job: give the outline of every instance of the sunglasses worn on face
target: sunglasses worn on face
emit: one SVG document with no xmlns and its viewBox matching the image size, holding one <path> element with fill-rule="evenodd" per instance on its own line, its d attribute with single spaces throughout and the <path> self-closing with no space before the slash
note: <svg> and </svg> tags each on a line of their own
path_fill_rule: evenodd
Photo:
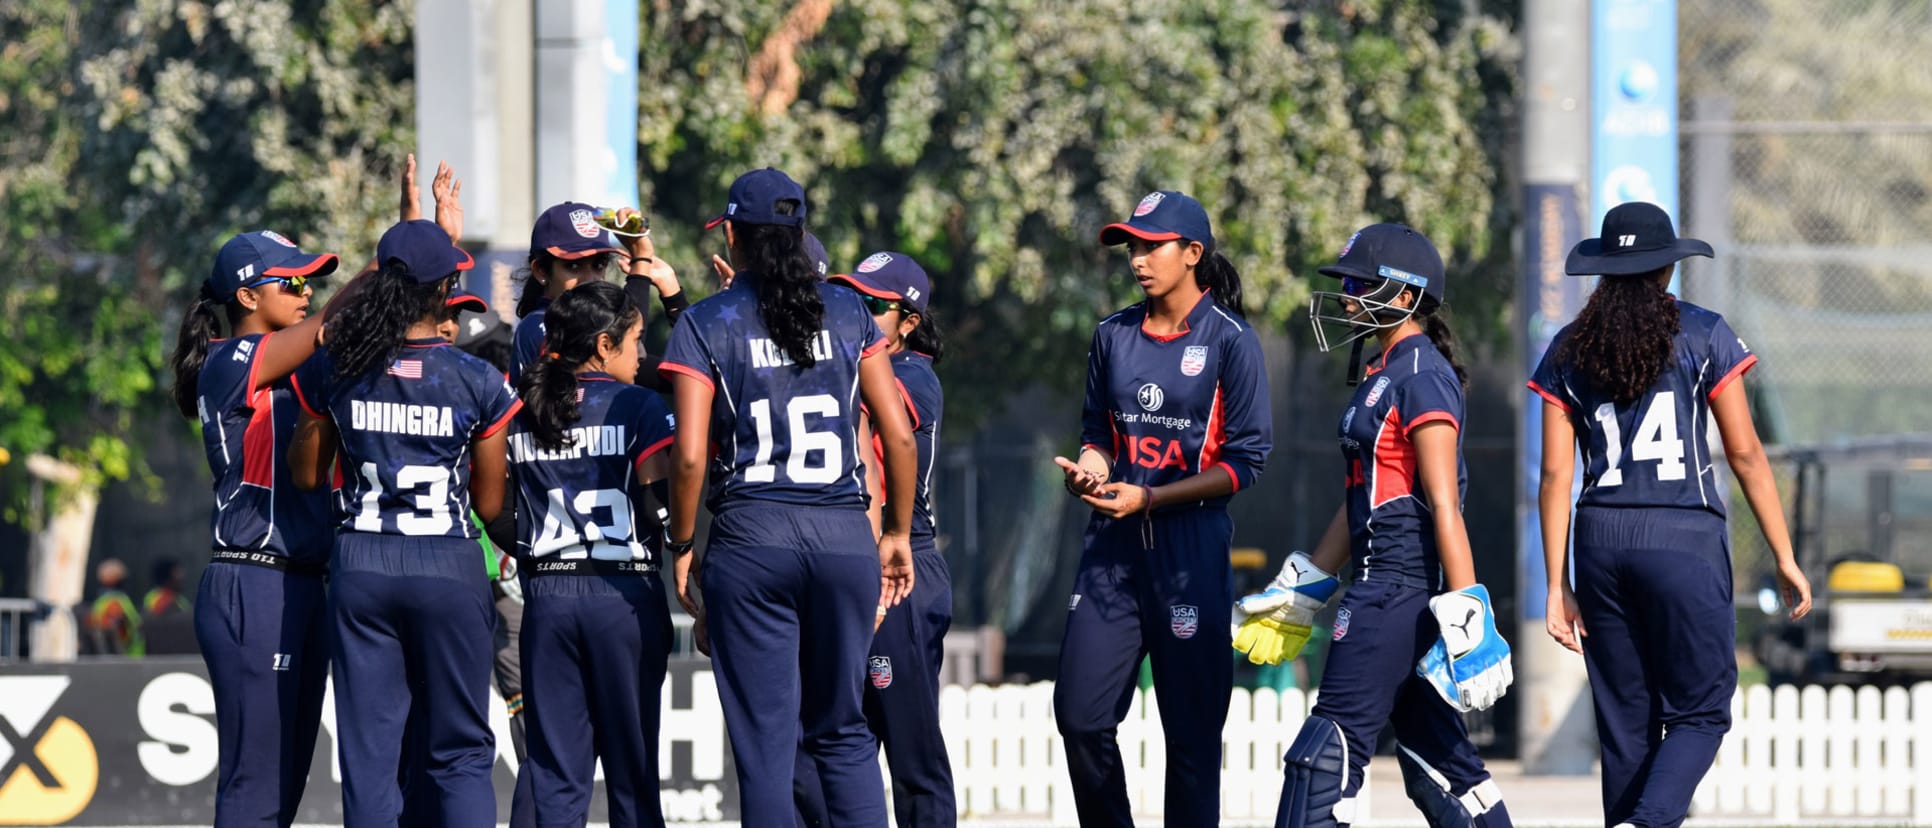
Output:
<svg viewBox="0 0 1932 828">
<path fill-rule="evenodd" d="M 872 314 L 876 316 L 885 314 L 903 307 L 899 301 L 883 299 L 876 297 L 862 294 L 861 299 Z"/>
<path fill-rule="evenodd" d="M 1346 295 L 1359 297 L 1371 293 L 1375 288 L 1376 284 L 1373 280 L 1361 279 L 1354 277 L 1343 277 L 1342 282 L 1342 289 Z"/>
<path fill-rule="evenodd" d="M 294 276 L 292 277 L 270 277 L 245 286 L 251 288 L 258 288 L 273 283 L 279 283 L 284 291 L 290 294 L 300 295 L 307 290 L 309 277 L 305 276 Z"/>
</svg>

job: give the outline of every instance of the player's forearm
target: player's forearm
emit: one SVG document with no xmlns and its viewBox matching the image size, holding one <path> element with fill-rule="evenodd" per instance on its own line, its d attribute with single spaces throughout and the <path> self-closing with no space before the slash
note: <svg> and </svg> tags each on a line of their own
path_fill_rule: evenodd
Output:
<svg viewBox="0 0 1932 828">
<path fill-rule="evenodd" d="M 1446 585 L 1449 590 L 1459 590 L 1478 584 L 1473 564 L 1473 557 L 1464 522 L 1459 510 L 1434 508 L 1438 552 Z"/>
<path fill-rule="evenodd" d="M 1539 490 L 1539 513 L 1548 588 L 1553 593 L 1560 591 L 1567 582 L 1567 564 L 1568 540 L 1571 516 L 1570 491 L 1571 472 L 1566 468 L 1558 477 L 1546 466 Z"/>
<path fill-rule="evenodd" d="M 1776 484 L 1762 450 L 1759 446 L 1754 457 L 1741 462 L 1739 457 L 1730 457 L 1732 470 L 1759 525 L 1764 538 L 1780 562 L 1792 560 L 1793 554 L 1782 504 L 1777 493 Z"/>
<path fill-rule="evenodd" d="M 1347 564 L 1349 557 L 1349 540 L 1345 506 L 1338 508 L 1334 516 L 1318 542 L 1311 557 L 1314 564 L 1325 572 L 1339 574 L 1343 566 Z"/>
<path fill-rule="evenodd" d="M 1230 472 L 1224 467 L 1216 465 L 1203 472 L 1169 484 L 1150 488 L 1153 496 L 1152 508 L 1175 504 L 1204 501 L 1229 495 L 1235 491 L 1235 482 Z"/>
<path fill-rule="evenodd" d="M 693 538 L 698 503 L 702 495 L 704 472 L 704 461 L 698 445 L 686 446 L 686 442 L 697 443 L 695 439 L 688 439 L 681 433 L 675 442 L 671 475 L 668 534 L 672 541 L 685 541 Z"/>
<path fill-rule="evenodd" d="M 881 439 L 886 456 L 884 473 L 886 492 L 886 500 L 881 517 L 880 530 L 882 534 L 910 534 L 913 508 L 917 484 L 917 450 L 911 431 L 898 435 L 883 432 Z"/>
</svg>

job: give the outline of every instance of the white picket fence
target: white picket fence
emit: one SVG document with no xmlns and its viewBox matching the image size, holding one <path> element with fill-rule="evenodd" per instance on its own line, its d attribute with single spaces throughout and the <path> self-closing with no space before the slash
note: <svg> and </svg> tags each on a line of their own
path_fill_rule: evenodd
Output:
<svg viewBox="0 0 1932 828">
<path fill-rule="evenodd" d="M 1855 817 L 1932 825 L 1932 682 L 1909 689 L 1753 687 L 1742 690 L 1733 699 L 1733 728 L 1696 795 L 1693 817 L 1732 820 L 1764 819 L 1768 825 Z M 1077 825 L 1063 750 L 1052 716 L 1052 683 L 944 688 L 941 712 L 961 817 Z M 1314 693 L 1235 689 L 1223 735 L 1222 816 L 1229 824 L 1272 822 L 1282 782 L 1281 757 L 1313 704 Z M 1164 783 L 1164 745 L 1157 706 L 1151 691 L 1137 694 L 1118 735 L 1135 812 L 1151 818 L 1161 814 Z M 1359 797 L 1357 822 L 1369 822 L 1367 784 Z M 1578 803 L 1578 816 L 1599 813 L 1599 802 Z"/>
<path fill-rule="evenodd" d="M 1733 728 L 1720 749 L 1716 763 L 1696 792 L 1694 815 L 1759 818 L 1783 825 L 1802 819 L 1860 817 L 1932 825 L 1932 683 L 1921 683 L 1912 688 L 1782 687 L 1772 690 L 1761 685 L 1741 690 L 1733 699 Z"/>
<path fill-rule="evenodd" d="M 962 818 L 999 819 L 1049 819 L 1053 825 L 1077 825 L 1064 751 L 1052 715 L 1052 682 L 1025 685 L 945 687 L 940 695 L 941 721 L 954 774 L 957 802 Z M 1228 822 L 1272 822 L 1282 782 L 1281 759 L 1313 703 L 1313 696 L 1298 690 L 1236 689 L 1224 731 L 1224 769 L 1221 782 L 1222 815 Z M 1165 770 L 1165 748 L 1158 708 L 1151 691 L 1137 693 L 1118 733 L 1130 797 L 1137 813 L 1154 818 L 1162 812 Z M 1366 817 L 1366 796 L 1359 799 L 1358 820 Z"/>
</svg>

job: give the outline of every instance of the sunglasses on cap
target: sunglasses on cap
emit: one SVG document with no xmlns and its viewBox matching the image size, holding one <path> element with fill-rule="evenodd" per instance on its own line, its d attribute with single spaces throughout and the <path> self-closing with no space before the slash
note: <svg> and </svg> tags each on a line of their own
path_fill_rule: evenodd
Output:
<svg viewBox="0 0 1932 828">
<path fill-rule="evenodd" d="M 296 295 L 300 295 L 308 289 L 309 276 L 291 276 L 287 277 L 268 277 L 243 286 L 250 289 L 262 287 L 272 283 L 279 283 L 285 292 Z"/>
<path fill-rule="evenodd" d="M 898 300 L 888 300 L 869 295 L 861 294 L 861 299 L 870 312 L 875 316 L 882 315 L 895 310 L 902 310 L 905 306 Z"/>
<path fill-rule="evenodd" d="M 600 254 L 576 259 L 555 259 L 555 265 L 567 271 L 576 272 L 594 272 L 607 269 L 612 259 L 610 255 Z"/>
</svg>

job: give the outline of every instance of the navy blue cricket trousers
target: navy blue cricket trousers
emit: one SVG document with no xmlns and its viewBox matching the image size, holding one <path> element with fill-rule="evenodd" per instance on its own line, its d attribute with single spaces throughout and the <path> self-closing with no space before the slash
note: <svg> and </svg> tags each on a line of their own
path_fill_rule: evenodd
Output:
<svg viewBox="0 0 1932 828">
<path fill-rule="evenodd" d="M 294 821 L 312 764 L 329 667 L 328 632 L 324 582 L 320 571 L 304 574 L 249 564 L 217 561 L 207 565 L 199 584 L 194 610 L 195 633 L 209 674 L 216 705 L 219 751 L 215 827 L 224 828 L 243 826 L 288 826 Z"/>
<path fill-rule="evenodd" d="M 442 826 L 488 828 L 495 825 L 495 799 L 490 776 L 496 754 L 487 713 L 495 618 L 487 575 L 477 563 L 477 542 L 461 538 L 400 536 L 345 532 L 337 536 L 329 597 L 332 617 L 338 748 L 343 784 L 345 828 L 398 825 L 403 803 L 399 773 L 411 706 L 422 707 L 420 752 Z"/>
<path fill-rule="evenodd" d="M 1346 823 L 1383 726 L 1393 726 L 1398 745 L 1408 758 L 1445 779 L 1451 796 L 1460 797 L 1489 778 L 1458 713 L 1415 670 L 1417 662 L 1441 635 L 1427 602 L 1436 592 L 1415 584 L 1382 580 L 1359 580 L 1348 587 L 1337 612 L 1332 640 L 1312 715 L 1334 721 L 1343 734 L 1347 755 L 1347 775 L 1343 787 L 1343 803 L 1335 809 L 1339 822 Z"/>
<path fill-rule="evenodd" d="M 891 777 L 892 809 L 899 828 L 956 825 L 957 813 L 950 762 L 940 725 L 938 704 L 944 640 L 952 620 L 952 594 L 949 568 L 930 535 L 913 537 L 915 584 L 910 598 L 889 612 L 875 634 L 868 657 L 864 707 L 867 724 L 885 752 Z M 802 825 L 813 828 L 826 824 L 824 796 L 811 758 L 801 749 L 796 769 L 795 790 Z"/>
<path fill-rule="evenodd" d="M 659 793 L 658 743 L 661 693 L 673 638 L 668 602 L 661 579 L 656 575 L 558 574 L 523 578 L 527 586 L 520 645 L 523 668 L 528 758 L 521 772 L 528 776 L 537 826 L 584 826 L 587 820 L 597 759 L 602 757 L 609 823 L 616 828 L 664 825 Z"/>
<path fill-rule="evenodd" d="M 800 746 L 815 762 L 831 826 L 885 826 L 887 817 L 875 741 L 864 716 L 862 699 L 880 587 L 880 564 L 870 525 L 863 511 L 740 502 L 715 515 L 699 577 L 714 666 L 740 789 L 742 824 L 752 827 L 794 824 L 794 766 Z"/>
<path fill-rule="evenodd" d="M 1233 682 L 1230 623 L 1233 595 L 1229 554 L 1233 525 L 1224 508 L 1204 507 L 1117 520 L 1095 516 L 1089 525 L 1071 597 L 1054 696 L 1055 718 L 1065 746 L 1078 817 L 1082 826 L 1129 826 L 1133 824 L 1124 768 L 1117 741 L 1117 727 L 1129 711 L 1143 654 L 1151 658 L 1153 682 L 1166 741 L 1165 825 L 1178 827 L 1218 825 L 1223 729 Z"/>
<path fill-rule="evenodd" d="M 1649 828 L 1680 825 L 1685 819 L 1696 787 L 1710 767 L 1730 723 L 1730 706 L 1737 684 L 1732 576 L 1725 519 L 1709 512 L 1689 509 L 1622 509 L 1587 507 L 1576 509 L 1574 536 L 1575 590 L 1587 635 L 1583 642 L 1600 744 L 1605 825 L 1626 822 Z"/>
</svg>

